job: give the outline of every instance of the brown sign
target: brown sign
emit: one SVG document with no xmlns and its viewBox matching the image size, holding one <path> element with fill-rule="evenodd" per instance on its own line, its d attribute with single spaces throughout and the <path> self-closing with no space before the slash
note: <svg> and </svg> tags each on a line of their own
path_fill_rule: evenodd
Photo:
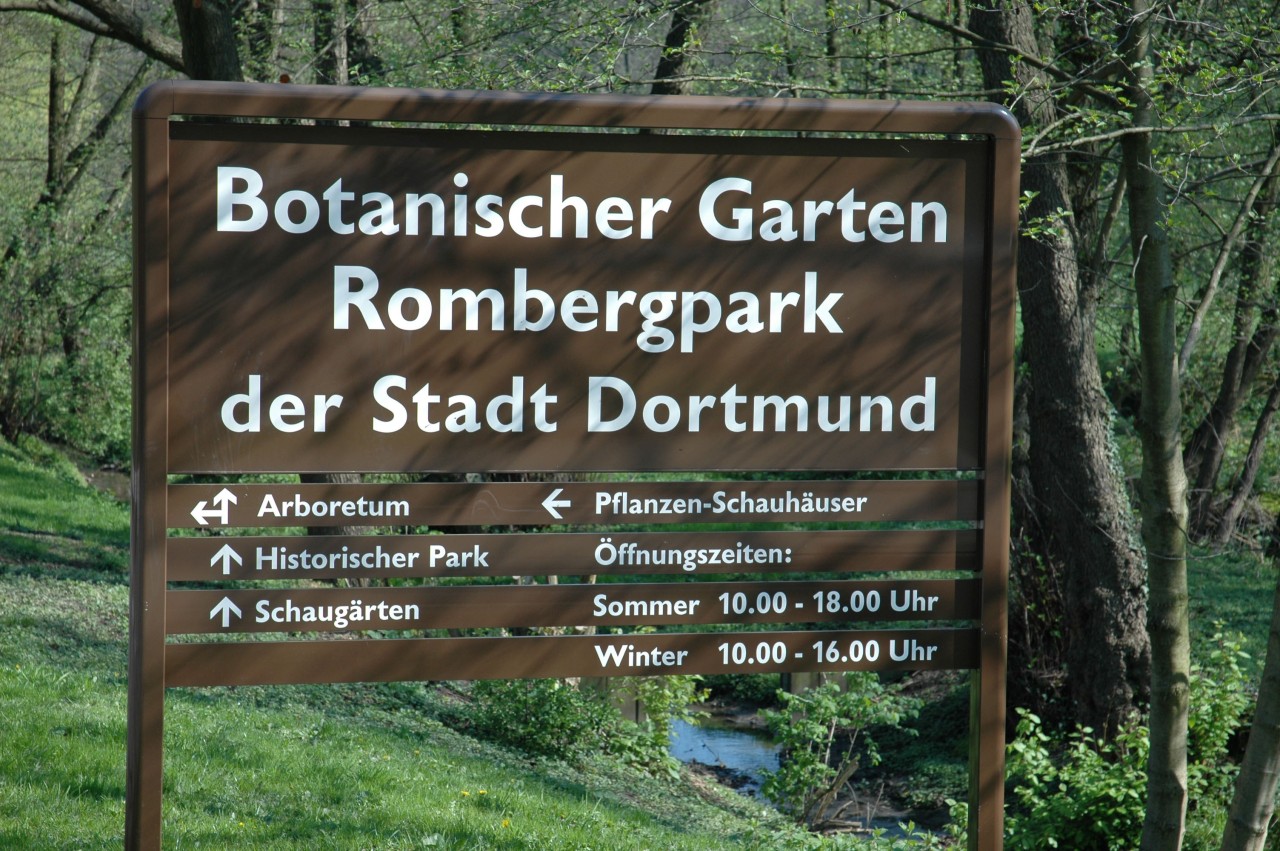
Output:
<svg viewBox="0 0 1280 851">
<path fill-rule="evenodd" d="M 698 582 L 694 583 L 470 586 L 400 588 L 179 591 L 169 596 L 168 633 L 315 632 L 497 627 L 790 623 L 849 623 L 866 621 L 975 619 L 978 615 L 976 579 L 818 582 Z"/>
<path fill-rule="evenodd" d="M 255 685 L 294 683 L 293 671 L 308 670 L 312 682 L 355 682 L 370 681 L 737 673 L 772 671 L 784 666 L 791 671 L 920 670 L 968 669 L 978 665 L 978 632 L 973 629 L 919 629 L 780 632 L 747 632 L 605 636 L 557 636 L 321 642 L 246 642 L 171 645 L 166 655 L 166 679 L 170 686 Z"/>
<path fill-rule="evenodd" d="M 754 572 L 787 573 L 897 571 L 977 571 L 977 530 L 922 529 L 890 530 L 775 532 L 737 532 L 493 534 L 326 536 L 181 537 L 169 539 L 168 580 L 191 581 L 310 579 L 382 579 L 430 576 L 460 578 L 523 575 L 695 575 Z"/>
<path fill-rule="evenodd" d="M 171 226 L 170 466 L 174 471 L 319 470 L 628 470 L 973 468 L 978 467 L 986 265 L 980 231 L 991 162 L 984 142 L 809 140 L 800 153 L 793 138 L 519 133 L 186 123 L 170 130 Z"/>
<path fill-rule="evenodd" d="M 896 522 L 977 519 L 978 481 L 634 482 L 541 484 L 526 483 L 358 485 L 177 485 L 169 488 L 169 522 L 172 527 L 309 526 L 499 525 L 610 524 L 826 522 Z"/>
<path fill-rule="evenodd" d="M 1000 848 L 1018 132 L 1007 112 L 989 105 L 550 95 L 161 82 L 135 108 L 135 471 L 126 847 L 159 848 L 166 687 L 366 681 L 823 671 L 973 670 L 971 847 Z M 528 630 L 607 627 L 609 635 L 438 637 L 433 630 Z M 312 473 L 364 474 L 331 485 L 297 482 Z M 524 584 L 508 577 L 599 577 L 603 580 Z"/>
</svg>

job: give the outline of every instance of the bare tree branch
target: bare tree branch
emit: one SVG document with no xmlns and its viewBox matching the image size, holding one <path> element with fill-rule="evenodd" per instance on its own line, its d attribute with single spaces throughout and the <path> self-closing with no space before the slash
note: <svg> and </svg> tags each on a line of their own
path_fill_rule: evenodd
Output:
<svg viewBox="0 0 1280 851">
<path fill-rule="evenodd" d="M 1229 232 L 1223 240 L 1204 295 L 1196 308 L 1180 353 L 1179 362 L 1179 372 L 1185 376 L 1192 353 L 1200 335 L 1204 319 L 1212 303 L 1231 254 L 1239 237 L 1251 215 L 1255 214 L 1254 204 L 1265 183 L 1274 177 L 1280 158 L 1280 145 L 1275 145 L 1272 150 L 1266 164 L 1256 178 L 1241 206 Z"/>
<path fill-rule="evenodd" d="M 1135 126 L 1123 127 L 1103 133 L 1085 137 L 1075 137 L 1069 140 L 1024 149 L 1023 158 L 1047 154 L 1064 152 L 1092 145 L 1099 142 L 1118 141 L 1130 136 L 1149 134 L 1159 135 L 1204 132 L 1219 132 L 1226 129 L 1255 124 L 1259 122 L 1280 122 L 1280 113 L 1262 113 L 1258 114 L 1242 115 L 1234 119 L 1210 123 L 1192 124 L 1176 124 L 1157 126 Z"/>
<path fill-rule="evenodd" d="M 911 6 L 902 5 L 892 0 L 875 0 L 882 6 L 963 40 L 978 48 L 1007 53 L 1071 88 L 1093 98 L 1101 105 L 1119 110 L 1123 106 L 1113 93 L 1038 57 L 1020 50 L 1013 45 L 997 42 L 984 37 L 961 25 L 928 15 Z"/>
<path fill-rule="evenodd" d="M 0 0 L 0 11 L 25 11 L 42 13 L 66 22 L 95 35 L 105 36 L 133 46 L 148 56 L 179 72 L 186 73 L 179 41 L 163 32 L 140 15 L 113 0 L 76 0 L 72 3 L 63 3 L 56 0 Z"/>
</svg>

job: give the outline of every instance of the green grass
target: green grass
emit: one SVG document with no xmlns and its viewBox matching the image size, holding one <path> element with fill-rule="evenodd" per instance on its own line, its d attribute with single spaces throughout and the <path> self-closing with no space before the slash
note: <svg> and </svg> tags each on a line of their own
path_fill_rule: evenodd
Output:
<svg viewBox="0 0 1280 851">
<path fill-rule="evenodd" d="M 113 498 L 88 488 L 79 472 L 65 457 L 32 440 L 20 448 L 0 439 L 0 568 L 38 570 L 44 574 L 74 575 L 76 569 L 125 576 L 128 569 L 129 523 L 127 509 Z"/>
<path fill-rule="evenodd" d="M 777 825 L 777 818 L 744 800 L 709 791 L 710 805 L 690 790 L 601 762 L 577 767 L 553 762 L 539 763 L 461 736 L 416 711 L 388 687 L 352 686 L 341 688 L 213 689 L 169 691 L 166 708 L 165 827 L 166 848 L 344 848 L 569 849 L 599 848 L 708 849 L 752 846 L 751 831 L 780 840 L 771 829 L 752 825 L 753 817 Z M 0 650 L 0 757 L 0 848 L 119 848 L 124 819 L 125 665 L 124 630 L 125 588 L 119 584 L 0 575 L 0 628 L 7 638 Z"/>
<path fill-rule="evenodd" d="M 1192 647 L 1195 654 L 1197 648 L 1208 648 L 1212 636 L 1218 632 L 1242 634 L 1244 641 L 1244 649 L 1249 655 L 1245 667 L 1246 673 L 1255 680 L 1260 676 L 1266 650 L 1272 604 L 1277 582 L 1276 566 L 1267 558 L 1247 550 L 1230 550 L 1216 555 L 1193 554 L 1188 563 Z"/>
<path fill-rule="evenodd" d="M 811 847 L 812 840 L 786 827 L 777 813 L 713 786 L 670 783 L 599 759 L 580 766 L 537 760 L 472 740 L 431 719 L 431 687 L 411 684 L 171 690 L 167 696 L 163 817 L 166 848 L 327 849 L 701 849 Z M 127 601 L 127 511 L 123 505 L 90 491 L 64 461 L 0 443 L 0 666 L 0 849 L 117 849 L 123 837 L 125 785 Z"/>
<path fill-rule="evenodd" d="M 164 831 L 166 848 L 327 849 L 653 849 L 814 848 L 834 846 L 788 829 L 776 813 L 711 786 L 667 782 L 600 760 L 573 766 L 528 757 L 475 741 L 439 723 L 441 695 L 429 684 L 403 684 L 171 690 L 166 706 Z M 0 714 L 0 849 L 119 849 L 124 825 L 128 525 L 127 506 L 93 491 L 63 457 L 35 443 L 15 447 L 0 440 Z M 1202 647 L 1217 629 L 1244 634 L 1255 665 L 1261 665 L 1276 574 L 1269 562 L 1238 552 L 1191 560 L 1193 640 Z M 952 760 L 927 751 L 933 736 L 888 744 L 897 762 L 916 763 L 918 794 L 927 797 L 958 784 Z M 937 723 L 948 728 L 955 724 L 945 712 Z"/>
</svg>

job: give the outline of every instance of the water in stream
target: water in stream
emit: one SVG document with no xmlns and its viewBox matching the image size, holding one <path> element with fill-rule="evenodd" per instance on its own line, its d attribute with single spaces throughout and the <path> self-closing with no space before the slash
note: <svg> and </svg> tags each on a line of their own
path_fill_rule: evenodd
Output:
<svg viewBox="0 0 1280 851">
<path fill-rule="evenodd" d="M 759 798 L 764 772 L 777 770 L 779 766 L 779 748 L 765 733 L 717 723 L 714 719 L 708 719 L 698 726 L 680 721 L 673 722 L 670 753 L 682 762 L 695 762 L 732 771 L 739 778 L 745 778 L 745 785 L 732 784 L 743 793 Z M 899 822 L 906 816 L 896 816 L 870 819 L 870 827 L 883 829 L 888 837 L 908 837 Z"/>
<path fill-rule="evenodd" d="M 717 725 L 712 720 L 698 725 L 676 720 L 672 729 L 671 754 L 682 762 L 695 762 L 730 770 L 746 778 L 748 782 L 741 790 L 747 794 L 758 795 L 764 772 L 776 770 L 779 766 L 778 747 L 764 734 L 729 726 Z"/>
</svg>

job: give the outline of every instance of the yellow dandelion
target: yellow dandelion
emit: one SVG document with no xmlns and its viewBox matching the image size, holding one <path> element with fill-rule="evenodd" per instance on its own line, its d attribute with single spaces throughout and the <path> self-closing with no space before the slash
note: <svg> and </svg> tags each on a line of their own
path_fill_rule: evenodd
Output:
<svg viewBox="0 0 1280 851">
<path fill-rule="evenodd" d="M 487 795 L 487 790 L 482 789 L 477 791 L 477 794 L 483 796 L 483 795 Z"/>
<path fill-rule="evenodd" d="M 501 827 L 505 829 L 510 827 L 510 820 L 509 818 L 502 821 Z"/>
<path fill-rule="evenodd" d="M 461 792 L 461 796 L 464 797 L 469 797 L 471 793 L 467 790 L 462 790 Z"/>
</svg>

